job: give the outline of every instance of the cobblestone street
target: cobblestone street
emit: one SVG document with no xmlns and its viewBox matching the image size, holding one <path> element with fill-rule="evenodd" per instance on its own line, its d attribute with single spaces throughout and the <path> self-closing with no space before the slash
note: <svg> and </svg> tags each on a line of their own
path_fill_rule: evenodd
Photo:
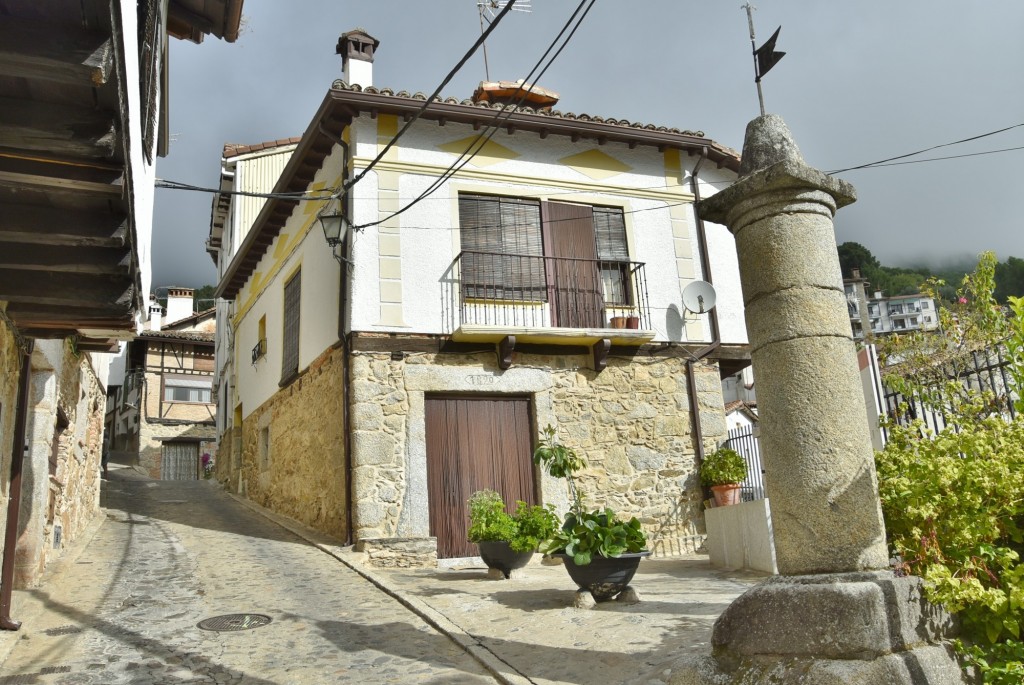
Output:
<svg viewBox="0 0 1024 685">
<path fill-rule="evenodd" d="M 210 482 L 164 482 L 125 479 L 134 472 L 121 468 L 104 485 L 103 505 L 109 513 L 78 558 L 71 558 L 37 590 L 18 594 L 23 601 L 15 617 L 26 621 L 20 632 L 0 634 L 0 659 L 9 653 L 0 670 L 0 683 L 87 685 L 202 683 L 286 684 L 347 682 L 376 683 L 489 683 L 495 679 L 450 639 L 332 557 L 251 510 L 241 506 Z M 265 627 L 229 632 L 202 631 L 196 624 L 205 618 L 240 613 L 264 614 L 273 620 Z"/>
</svg>

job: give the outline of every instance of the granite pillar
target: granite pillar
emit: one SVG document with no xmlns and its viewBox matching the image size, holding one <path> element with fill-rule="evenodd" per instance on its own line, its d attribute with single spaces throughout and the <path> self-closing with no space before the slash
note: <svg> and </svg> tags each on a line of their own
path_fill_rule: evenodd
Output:
<svg viewBox="0 0 1024 685">
<path fill-rule="evenodd" d="M 701 218 L 726 225 L 735 236 L 752 362 L 757 383 L 766 490 L 771 504 L 778 567 L 781 574 L 744 593 L 717 620 L 712 634 L 713 656 L 684 659 L 675 665 L 670 682 L 674 685 L 734 685 L 770 682 L 782 685 L 955 684 L 966 682 L 948 642 L 957 632 L 956 619 L 924 600 L 920 578 L 899 577 L 890 571 L 870 437 L 862 418 L 865 410 L 832 224 L 836 210 L 856 199 L 853 187 L 806 165 L 781 118 L 765 114 L 747 126 L 739 180 L 734 185 L 697 205 Z"/>
</svg>

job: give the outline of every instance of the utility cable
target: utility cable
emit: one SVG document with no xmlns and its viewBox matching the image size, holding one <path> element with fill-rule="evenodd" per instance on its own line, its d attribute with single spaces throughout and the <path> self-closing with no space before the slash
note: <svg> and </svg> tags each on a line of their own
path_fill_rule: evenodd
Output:
<svg viewBox="0 0 1024 685">
<path fill-rule="evenodd" d="M 873 162 L 832 171 L 826 172 L 831 175 L 842 173 L 848 171 L 861 169 L 880 165 L 920 154 L 937 149 L 976 140 L 1024 126 L 1024 122 L 1008 127 L 955 141 L 932 146 L 921 150 L 892 157 Z"/>
<path fill-rule="evenodd" d="M 359 181 L 381 161 L 388 152 L 433 102 L 438 96 L 443 88 L 453 79 L 456 74 L 473 55 L 480 46 L 494 30 L 503 18 L 511 11 L 516 0 L 509 0 L 504 7 L 460 60 L 417 111 L 385 146 L 375 158 L 356 176 L 347 182 L 332 195 L 335 200 Z"/>
<path fill-rule="evenodd" d="M 526 98 L 528 91 L 523 88 L 523 93 L 514 105 L 505 103 L 494 118 L 469 145 L 463 153 L 425 190 L 417 197 L 401 208 L 382 219 L 353 227 L 357 230 L 378 225 L 406 211 L 437 190 L 449 179 L 477 155 L 496 133 L 500 124 L 511 116 Z M 524 85 L 529 85 L 534 79 L 533 75 L 541 66 L 572 24 L 576 23 L 562 44 L 537 76 L 536 80 L 540 79 L 568 44 L 597 0 L 581 0 L 579 4 L 524 80 Z M 589 1 L 588 5 L 577 21 L 577 15 Z"/>
<path fill-rule="evenodd" d="M 860 169 L 865 169 L 930 162 L 970 157 L 981 156 L 1024 149 L 1024 146 L 1005 148 L 993 150 L 932 158 L 928 158 L 919 160 L 912 160 L 888 162 L 884 163 L 880 162 L 874 164 L 866 167 L 856 167 L 849 170 Z"/>
</svg>

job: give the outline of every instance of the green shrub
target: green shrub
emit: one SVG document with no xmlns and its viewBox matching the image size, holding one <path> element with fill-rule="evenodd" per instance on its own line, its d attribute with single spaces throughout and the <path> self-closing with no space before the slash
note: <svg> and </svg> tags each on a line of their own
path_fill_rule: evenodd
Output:
<svg viewBox="0 0 1024 685">
<path fill-rule="evenodd" d="M 731 449 L 722 447 L 707 455 L 701 467 L 701 483 L 706 486 L 711 486 L 740 483 L 747 478 L 747 465 L 742 455 Z"/>
<path fill-rule="evenodd" d="M 511 541 L 516 535 L 518 531 L 518 526 L 511 516 L 505 510 L 505 504 L 501 495 L 492 490 L 482 490 L 473 493 L 468 500 L 470 520 L 470 525 L 467 536 L 470 542 Z"/>
<path fill-rule="evenodd" d="M 512 517 L 518 528 L 517 533 L 510 541 L 510 547 L 515 551 L 537 550 L 541 542 L 553 535 L 558 528 L 559 522 L 558 518 L 554 512 L 554 506 L 528 505 L 522 501 L 517 501 L 517 509 Z"/>
</svg>

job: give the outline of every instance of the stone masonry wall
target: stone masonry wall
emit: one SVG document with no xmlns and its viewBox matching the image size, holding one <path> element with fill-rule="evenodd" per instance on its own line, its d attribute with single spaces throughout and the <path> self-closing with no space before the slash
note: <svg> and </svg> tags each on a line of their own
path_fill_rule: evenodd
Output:
<svg viewBox="0 0 1024 685">
<path fill-rule="evenodd" d="M 459 355 L 415 353 L 395 362 L 388 353 L 354 353 L 351 364 L 352 383 L 353 477 L 358 539 L 425 536 L 426 497 L 414 474 L 426 470 L 422 410 L 424 392 L 476 390 L 481 393 L 508 392 L 531 394 L 534 407 L 534 433 L 551 421 L 563 442 L 579 451 L 590 463 L 581 480 L 590 506 L 611 506 L 623 516 L 638 516 L 648 534 L 650 547 L 657 555 L 674 555 L 696 550 L 704 541 L 702 494 L 696 469 L 685 359 L 672 349 L 664 356 L 609 357 L 607 368 L 598 374 L 589 368 L 589 356 L 543 356 L 517 353 L 512 370 L 498 371 L 493 353 Z M 696 364 L 698 397 L 705 446 L 711 450 L 726 437 L 725 421 L 717 364 Z M 565 509 L 564 482 L 542 477 L 541 499 Z M 501 386 L 502 379 L 516 372 L 521 380 Z M 419 380 L 429 370 L 433 385 Z"/>
<path fill-rule="evenodd" d="M 7 507 L 9 495 L 9 478 L 13 448 L 13 436 L 15 424 L 18 382 L 21 365 L 21 351 L 17 344 L 14 336 L 4 321 L 0 319 L 0 530 L 6 530 Z M 3 550 L 3 540 L 0 538 L 0 556 Z"/>
<path fill-rule="evenodd" d="M 309 369 L 243 420 L 241 471 L 242 494 L 263 506 L 337 538 L 344 539 L 348 536 L 348 511 L 346 493 L 347 460 L 344 451 L 342 412 L 343 402 L 343 371 L 341 349 L 330 349 L 310 365 Z"/>
</svg>

